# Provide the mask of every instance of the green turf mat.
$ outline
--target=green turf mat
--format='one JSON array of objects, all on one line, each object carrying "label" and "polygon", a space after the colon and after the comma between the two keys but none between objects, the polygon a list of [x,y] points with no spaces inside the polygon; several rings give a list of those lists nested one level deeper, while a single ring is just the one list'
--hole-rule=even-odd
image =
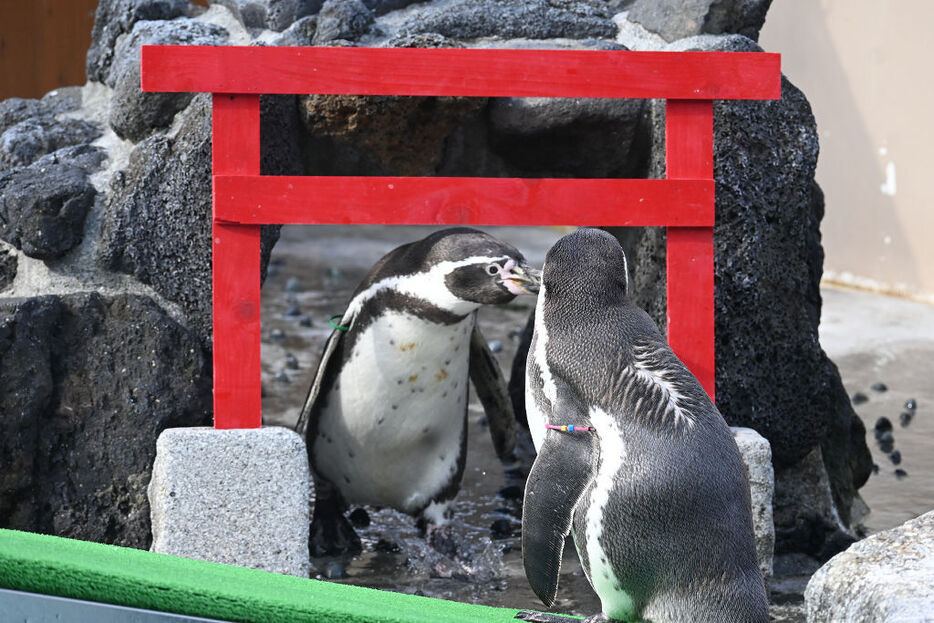
[{"label": "green turf mat", "polygon": [[514,623],[517,610],[476,605],[337,584],[233,566],[175,557],[134,549],[66,539],[58,537],[0,529],[0,587],[18,590],[232,621],[265,623],[276,622],[422,622],[441,623],[458,621]]}]

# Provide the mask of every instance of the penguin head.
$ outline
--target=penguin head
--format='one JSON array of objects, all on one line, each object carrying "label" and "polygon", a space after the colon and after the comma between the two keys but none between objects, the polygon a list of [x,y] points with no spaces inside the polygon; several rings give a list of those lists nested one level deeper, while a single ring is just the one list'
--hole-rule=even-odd
[{"label": "penguin head", "polygon": [[589,228],[582,228],[559,239],[547,254],[542,276],[542,287],[548,299],[589,299],[609,303],[622,301],[628,294],[628,268],[625,254],[617,239],[605,231]]},{"label": "penguin head", "polygon": [[527,264],[523,256],[515,247],[481,231],[465,228],[453,228],[438,232],[428,238],[434,238],[426,257],[427,264],[437,269],[438,276],[443,278],[446,289],[456,298],[480,305],[506,303],[519,294],[537,294],[540,282],[540,272]]}]

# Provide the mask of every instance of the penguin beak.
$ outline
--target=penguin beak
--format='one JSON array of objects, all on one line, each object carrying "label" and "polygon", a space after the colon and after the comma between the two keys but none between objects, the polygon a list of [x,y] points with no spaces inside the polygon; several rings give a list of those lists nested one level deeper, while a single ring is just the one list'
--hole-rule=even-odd
[{"label": "penguin beak", "polygon": [[509,269],[503,277],[503,282],[507,289],[514,294],[528,294],[533,295],[539,292],[541,281],[541,271],[534,268],[524,263],[518,263]]}]

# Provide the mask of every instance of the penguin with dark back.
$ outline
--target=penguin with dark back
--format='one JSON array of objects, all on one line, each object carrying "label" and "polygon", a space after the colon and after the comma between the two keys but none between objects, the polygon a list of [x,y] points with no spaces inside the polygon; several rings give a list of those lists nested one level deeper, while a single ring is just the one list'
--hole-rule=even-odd
[{"label": "penguin with dark back", "polygon": [[602,612],[588,621],[717,622],[765,622],[769,620],[766,590],[757,565],[746,470],[728,425],[696,379],[674,354],[649,316],[629,300],[626,258],[616,239],[601,230],[583,229],[561,238],[547,254],[535,317],[535,329],[527,366],[526,407],[537,455],[526,485],[522,524],[522,549],[526,574],[535,593],[549,606],[555,601],[564,539],[571,531],[585,574],[602,602]]},{"label": "penguin with dark back", "polygon": [[[450,228],[397,248],[378,261],[359,285],[338,325],[329,338],[295,430],[305,437],[315,484],[316,497],[310,534],[310,550],[316,556],[355,553],[361,549],[361,542],[344,514],[348,504],[387,506],[417,517],[432,543],[432,534],[441,534],[464,471],[467,437],[468,377],[473,381],[487,417],[496,452],[502,459],[511,455],[515,442],[515,418],[500,370],[476,324],[476,310],[483,305],[510,302],[516,295],[537,293],[540,272],[528,266],[519,250],[487,234],[470,228]],[[442,536],[436,541],[450,548],[450,542]]]}]

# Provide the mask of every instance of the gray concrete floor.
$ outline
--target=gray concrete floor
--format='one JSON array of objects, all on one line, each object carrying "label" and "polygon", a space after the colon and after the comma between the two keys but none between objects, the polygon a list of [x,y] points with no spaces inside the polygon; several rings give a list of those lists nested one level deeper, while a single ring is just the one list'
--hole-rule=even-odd
[{"label": "gray concrete floor", "polygon": [[[891,528],[934,508],[934,357],[934,306],[894,297],[828,286],[821,289],[824,303],[820,331],[820,341],[825,351],[837,365],[849,394],[864,393],[869,401],[853,406],[868,429],[867,440],[879,469],[859,492],[872,511],[863,521],[870,532]],[[873,428],[880,417],[887,417],[894,426],[895,449],[902,455],[899,467],[908,475],[898,479],[891,457],[880,450],[873,434]],[[909,397],[917,401],[917,410],[909,426],[903,427],[898,420]],[[872,384],[882,382],[889,388],[884,392],[872,390]]]}]

